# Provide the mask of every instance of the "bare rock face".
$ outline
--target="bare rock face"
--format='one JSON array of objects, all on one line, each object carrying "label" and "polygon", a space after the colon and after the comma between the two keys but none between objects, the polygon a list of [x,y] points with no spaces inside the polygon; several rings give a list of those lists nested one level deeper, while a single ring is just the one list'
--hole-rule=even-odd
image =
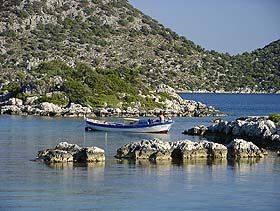
[{"label": "bare rock face", "polygon": [[260,157],[264,157],[264,155],[259,147],[258,147],[251,142],[248,142],[242,139],[235,139],[227,146],[228,150],[228,157],[233,158],[247,158]]},{"label": "bare rock face", "polygon": [[61,142],[54,148],[56,149],[49,149],[41,151],[38,152],[37,159],[43,160],[44,162],[49,163],[55,163],[74,162],[101,162],[105,161],[105,155],[104,150],[97,147],[81,147],[75,144],[70,144],[66,142]]}]

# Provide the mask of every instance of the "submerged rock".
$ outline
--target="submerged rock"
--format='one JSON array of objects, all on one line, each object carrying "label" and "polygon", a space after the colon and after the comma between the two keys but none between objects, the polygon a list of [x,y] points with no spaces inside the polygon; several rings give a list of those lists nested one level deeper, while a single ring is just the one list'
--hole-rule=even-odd
[{"label": "submerged rock", "polygon": [[71,144],[66,142],[61,142],[53,149],[49,149],[41,151],[38,152],[37,159],[40,159],[47,163],[54,163],[73,162],[101,162],[105,161],[105,155],[104,150],[97,147],[81,147],[75,144]]}]

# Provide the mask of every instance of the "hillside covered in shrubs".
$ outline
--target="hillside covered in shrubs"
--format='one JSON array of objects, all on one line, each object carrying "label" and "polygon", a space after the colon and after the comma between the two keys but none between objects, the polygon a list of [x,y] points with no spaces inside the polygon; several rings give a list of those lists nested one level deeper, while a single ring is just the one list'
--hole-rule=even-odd
[{"label": "hillside covered in shrubs", "polygon": [[[1,95],[8,92],[23,99],[31,95],[39,95],[41,101],[48,101],[60,104],[65,104],[69,101],[85,103],[94,106],[115,106],[122,101],[128,104],[138,101],[150,108],[157,104],[150,98],[143,98],[142,95],[146,95],[159,84],[166,84],[178,90],[196,91],[271,92],[280,92],[280,40],[276,41],[263,48],[252,52],[234,56],[206,50],[162,25],[155,20],[147,16],[132,6],[125,0],[82,0],[78,1],[70,0],[45,0],[41,1],[15,0],[2,0],[0,10],[0,89]],[[164,93],[161,98],[169,98]]]}]

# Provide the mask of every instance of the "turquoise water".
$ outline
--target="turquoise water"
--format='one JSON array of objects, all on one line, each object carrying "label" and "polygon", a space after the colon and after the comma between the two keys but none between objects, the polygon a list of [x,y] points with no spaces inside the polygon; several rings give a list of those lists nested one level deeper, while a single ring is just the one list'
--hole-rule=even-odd
[{"label": "turquoise water", "polygon": [[[263,159],[257,160],[243,160],[239,162],[230,162],[218,160],[213,161],[199,160],[187,162],[183,164],[162,163],[154,164],[146,162],[129,163],[116,161],[113,157],[117,148],[126,143],[142,139],[159,138],[165,140],[177,140],[187,138],[198,142],[198,137],[185,136],[180,133],[185,129],[198,124],[210,124],[213,118],[175,118],[176,122],[168,135],[154,135],[94,132],[84,133],[82,119],[8,116],[0,116],[0,210],[136,210],[192,210],[196,209],[205,210],[279,210],[280,200],[280,157],[270,155]],[[67,141],[84,146],[95,145],[106,150],[106,164],[72,165],[58,165],[48,166],[44,164],[32,161],[36,156],[38,150],[54,147],[59,141]],[[218,95],[210,95],[200,101],[208,102],[213,104],[219,102],[221,107],[228,107],[230,111],[239,111],[235,113],[251,114],[252,109],[257,105],[250,97],[259,100],[255,95],[246,95],[248,112],[235,106],[240,103],[232,104],[225,103],[231,96],[226,95],[224,100]],[[271,101],[267,102],[265,114],[274,111],[273,102],[279,102],[279,96],[270,96]],[[252,110],[258,111],[264,109],[260,108]],[[202,97],[198,94],[191,97]],[[235,114],[226,118],[234,118]]]}]

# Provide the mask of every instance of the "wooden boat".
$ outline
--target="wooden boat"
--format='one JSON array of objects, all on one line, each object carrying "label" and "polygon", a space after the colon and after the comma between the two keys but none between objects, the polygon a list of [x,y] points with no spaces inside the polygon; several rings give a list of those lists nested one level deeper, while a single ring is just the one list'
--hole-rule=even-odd
[{"label": "wooden boat", "polygon": [[110,122],[99,120],[97,120],[86,118],[86,130],[105,131],[125,132],[140,133],[167,133],[170,129],[173,123],[173,120],[169,120],[162,122],[158,120],[150,119],[141,119],[125,118],[123,123]]}]

